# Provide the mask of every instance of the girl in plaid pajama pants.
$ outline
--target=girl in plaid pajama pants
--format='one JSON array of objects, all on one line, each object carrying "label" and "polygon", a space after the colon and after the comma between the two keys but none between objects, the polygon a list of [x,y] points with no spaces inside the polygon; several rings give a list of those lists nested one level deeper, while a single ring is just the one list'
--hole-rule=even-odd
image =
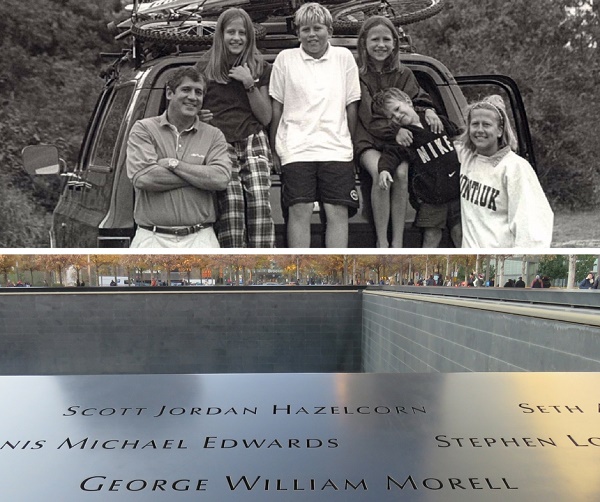
[{"label": "girl in plaid pajama pants", "polygon": [[271,66],[263,60],[256,47],[254,28],[248,15],[243,9],[229,8],[219,16],[211,48],[197,64],[198,69],[204,73],[208,82],[200,118],[221,129],[231,147],[230,152],[233,166],[232,179],[226,190],[217,194],[219,217],[216,227],[217,234],[221,247],[228,248],[252,247],[259,248],[275,247],[275,235],[270,204],[270,176],[273,163],[270,145],[265,130],[271,119],[272,110],[268,90],[271,72]]}]

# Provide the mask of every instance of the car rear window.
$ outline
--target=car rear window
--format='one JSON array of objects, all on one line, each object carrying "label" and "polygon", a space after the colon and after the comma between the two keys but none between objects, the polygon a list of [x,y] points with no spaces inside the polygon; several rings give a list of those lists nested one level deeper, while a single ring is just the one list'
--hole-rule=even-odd
[{"label": "car rear window", "polygon": [[116,89],[100,123],[97,140],[89,164],[90,167],[111,169],[114,153],[119,148],[118,136],[134,89],[134,85],[127,85]]}]

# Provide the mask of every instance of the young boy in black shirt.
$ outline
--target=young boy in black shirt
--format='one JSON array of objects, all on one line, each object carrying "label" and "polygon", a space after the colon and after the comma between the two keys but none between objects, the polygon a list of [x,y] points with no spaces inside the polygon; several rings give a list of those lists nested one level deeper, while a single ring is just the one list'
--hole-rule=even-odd
[{"label": "young boy in black shirt", "polygon": [[462,237],[460,214],[460,192],[459,188],[460,164],[455,150],[450,138],[458,134],[457,127],[444,117],[440,116],[444,129],[441,133],[433,133],[425,122],[424,115],[415,111],[409,96],[401,90],[394,88],[388,88],[376,94],[373,100],[374,112],[382,114],[412,133],[412,144],[408,148],[397,144],[385,146],[378,164],[380,189],[388,189],[393,179],[393,173],[403,161],[409,163],[409,200],[417,211],[415,225],[423,229],[423,248],[439,247],[444,227],[449,227],[451,237],[455,246],[460,248]]}]

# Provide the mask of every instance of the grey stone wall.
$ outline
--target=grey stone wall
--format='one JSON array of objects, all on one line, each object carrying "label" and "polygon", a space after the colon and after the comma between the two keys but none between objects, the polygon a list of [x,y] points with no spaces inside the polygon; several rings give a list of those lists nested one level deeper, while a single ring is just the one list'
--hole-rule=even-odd
[{"label": "grey stone wall", "polygon": [[[579,371],[600,371],[600,327],[544,319],[378,295],[355,288],[222,288],[137,288],[133,291],[91,288],[50,293],[46,290],[19,292],[0,291],[0,375],[159,373],[338,372]],[[504,292],[494,289],[489,291],[490,299],[498,300],[503,295],[522,295],[524,301],[540,299],[533,290]],[[600,296],[574,293],[579,313]],[[450,288],[440,288],[435,291],[451,296],[465,293],[475,299],[483,290],[454,291]],[[542,298],[550,302],[556,293],[548,292]]]},{"label": "grey stone wall", "polygon": [[[559,321],[424,302],[373,294],[365,291],[363,295],[363,371],[368,372],[433,372],[504,371],[600,371],[600,328]],[[502,295],[496,290],[490,291],[495,296]],[[529,290],[525,293],[531,297],[536,294]],[[440,292],[452,288],[438,288]],[[469,291],[474,297],[477,291]],[[505,292],[507,298],[513,292]]]},{"label": "grey stone wall", "polygon": [[92,288],[77,293],[32,291],[0,294],[0,375],[159,373],[321,372],[360,372],[361,356],[361,296],[356,288],[222,288],[162,288],[135,292]]}]

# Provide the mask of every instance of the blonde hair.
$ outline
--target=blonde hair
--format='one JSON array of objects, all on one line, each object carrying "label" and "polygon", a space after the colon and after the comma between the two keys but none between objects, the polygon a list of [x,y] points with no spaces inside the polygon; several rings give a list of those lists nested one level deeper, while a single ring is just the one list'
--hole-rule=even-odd
[{"label": "blonde hair", "polygon": [[392,52],[384,62],[384,71],[396,71],[400,69],[402,65],[400,61],[399,53],[400,47],[400,38],[397,29],[389,19],[383,16],[374,16],[366,19],[362,25],[358,35],[357,44],[357,54],[358,52],[357,63],[360,74],[367,74],[371,64],[370,58],[367,52],[366,45],[367,38],[370,30],[378,26],[382,26],[388,28],[392,35],[394,46]]},{"label": "blonde hair", "polygon": [[209,59],[204,71],[207,80],[225,84],[229,82],[229,71],[231,67],[228,57],[228,53],[224,43],[224,36],[225,30],[231,21],[238,18],[242,20],[246,31],[247,41],[245,48],[236,60],[233,66],[239,66],[247,64],[254,79],[256,79],[262,75],[264,64],[262,57],[256,46],[255,30],[250,17],[245,10],[238,8],[230,8],[221,13],[218,19],[213,39],[213,44],[204,57]]},{"label": "blonde hair", "polygon": [[476,148],[470,137],[470,123],[472,111],[478,109],[485,109],[493,111],[498,115],[498,124],[502,132],[501,136],[498,140],[498,145],[499,149],[509,146],[511,150],[516,152],[518,147],[517,139],[510,122],[506,111],[506,107],[504,101],[500,95],[490,95],[480,101],[470,104],[467,108],[465,116],[466,128],[460,139],[468,150],[475,152]]},{"label": "blonde hair", "polygon": [[302,26],[316,23],[324,25],[331,30],[333,27],[333,21],[331,13],[327,8],[320,4],[315,2],[311,2],[302,5],[296,12],[294,18],[294,23],[297,30]]}]

